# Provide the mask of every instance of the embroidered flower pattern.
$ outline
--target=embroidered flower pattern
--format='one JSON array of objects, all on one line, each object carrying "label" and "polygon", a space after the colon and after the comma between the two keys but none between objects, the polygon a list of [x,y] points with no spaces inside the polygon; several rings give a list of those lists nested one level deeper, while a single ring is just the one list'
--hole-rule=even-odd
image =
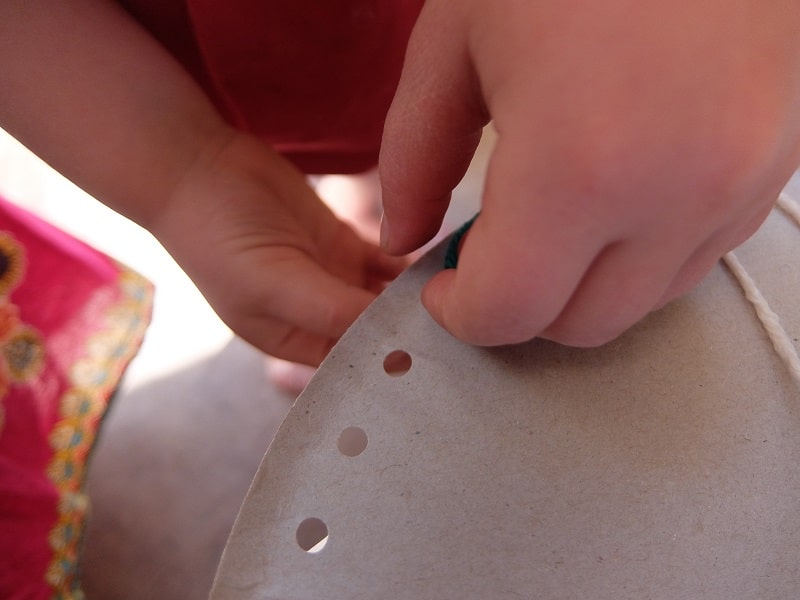
[{"label": "embroidered flower pattern", "polygon": [[25,268],[25,260],[24,253],[21,247],[11,234],[7,232],[0,232],[0,295],[7,296],[17,286],[21,279]]},{"label": "embroidered flower pattern", "polygon": [[[27,381],[35,377],[40,371],[44,356],[44,348],[41,337],[35,329],[22,322],[19,307],[10,301],[10,295],[22,280],[25,268],[25,258],[22,246],[7,232],[0,232],[0,398],[4,397],[10,385]],[[0,404],[0,431],[2,430],[3,416],[2,404]]]}]

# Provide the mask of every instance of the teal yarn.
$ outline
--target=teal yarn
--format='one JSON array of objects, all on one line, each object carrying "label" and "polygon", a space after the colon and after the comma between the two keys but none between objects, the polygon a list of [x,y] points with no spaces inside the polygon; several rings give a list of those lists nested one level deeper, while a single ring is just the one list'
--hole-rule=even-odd
[{"label": "teal yarn", "polygon": [[477,213],[454,232],[448,246],[444,261],[444,269],[454,269],[457,267],[458,259],[459,245],[463,237],[472,226],[480,213]]}]

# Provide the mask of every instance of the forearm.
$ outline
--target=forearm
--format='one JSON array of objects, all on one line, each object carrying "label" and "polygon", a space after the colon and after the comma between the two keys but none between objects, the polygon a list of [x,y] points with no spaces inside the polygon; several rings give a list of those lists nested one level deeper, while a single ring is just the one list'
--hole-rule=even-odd
[{"label": "forearm", "polygon": [[214,153],[232,134],[202,91],[173,58],[115,3],[101,0],[55,0],[51,1],[3,0],[0,9],[0,125],[64,175],[119,212],[147,227],[158,215],[190,167]]}]

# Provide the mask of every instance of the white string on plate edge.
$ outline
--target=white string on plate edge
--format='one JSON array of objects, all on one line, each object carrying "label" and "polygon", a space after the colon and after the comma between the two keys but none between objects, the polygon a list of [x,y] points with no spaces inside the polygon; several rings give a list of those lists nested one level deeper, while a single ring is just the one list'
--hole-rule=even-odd
[{"label": "white string on plate edge", "polygon": [[[800,356],[789,335],[781,324],[778,316],[771,308],[755,282],[741,263],[732,250],[726,254],[723,259],[730,272],[735,276],[744,292],[746,298],[753,306],[757,316],[773,345],[776,352],[786,365],[796,384],[800,387]],[[800,226],[800,205],[785,193],[781,193],[777,201],[777,205]]]}]

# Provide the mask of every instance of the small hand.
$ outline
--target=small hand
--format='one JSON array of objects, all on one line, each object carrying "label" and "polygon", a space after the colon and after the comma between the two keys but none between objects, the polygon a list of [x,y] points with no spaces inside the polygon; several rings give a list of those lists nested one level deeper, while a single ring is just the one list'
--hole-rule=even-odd
[{"label": "small hand", "polygon": [[268,354],[291,361],[317,366],[340,336],[391,279],[405,267],[405,260],[388,257],[378,247],[361,240],[348,225],[338,220],[307,185],[304,177],[290,164],[256,140],[236,133],[213,159],[197,165],[184,179],[168,206],[150,228],[198,286],[217,313],[236,333]]},{"label": "small hand", "polygon": [[632,2],[628,0],[519,2],[511,0],[428,0],[412,35],[401,82],[387,119],[380,164],[385,215],[385,248],[403,254],[426,242],[439,228],[453,188],[463,175],[486,122],[492,118],[498,137],[490,157],[480,215],[464,241],[457,269],[439,273],[424,287],[423,302],[436,320],[466,342],[489,345],[519,342],[538,336],[577,346],[599,345],[615,337],[650,312],[693,287],[725,252],[742,242],[759,226],[800,160],[800,7],[796,2],[681,0],[667,4]]}]

